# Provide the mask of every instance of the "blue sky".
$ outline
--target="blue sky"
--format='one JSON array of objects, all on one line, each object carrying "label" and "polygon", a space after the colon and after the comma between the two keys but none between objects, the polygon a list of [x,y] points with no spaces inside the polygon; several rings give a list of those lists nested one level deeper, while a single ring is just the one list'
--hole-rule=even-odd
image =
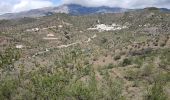
[{"label": "blue sky", "polygon": [[52,2],[56,5],[57,5],[61,4],[61,0],[52,0]]},{"label": "blue sky", "polygon": [[120,7],[127,8],[137,8],[152,7],[150,6],[165,8],[170,8],[170,0],[0,0],[0,14],[9,13],[9,12],[12,13],[17,12],[24,11],[32,9],[42,8],[45,7],[58,6],[64,4],[71,4],[69,3],[79,4],[84,6],[88,6],[92,7],[101,6]]}]

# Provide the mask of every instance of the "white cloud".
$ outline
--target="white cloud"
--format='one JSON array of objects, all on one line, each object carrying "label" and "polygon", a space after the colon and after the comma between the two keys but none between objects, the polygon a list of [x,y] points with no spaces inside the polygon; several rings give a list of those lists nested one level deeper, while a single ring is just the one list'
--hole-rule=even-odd
[{"label": "white cloud", "polygon": [[18,12],[27,10],[39,8],[53,6],[53,4],[51,0],[2,0],[2,1],[0,0],[0,14],[12,12]]},{"label": "white cloud", "polygon": [[26,11],[24,10],[26,10],[39,8],[51,6],[53,5],[52,2],[45,0],[20,0],[18,4],[17,2],[17,4],[13,6],[12,12]]},{"label": "white cloud", "polygon": [[63,3],[68,3],[66,4],[71,3],[80,4],[86,6],[107,6],[116,7],[131,8],[141,8],[154,6],[157,7],[170,8],[170,0],[63,0]]},{"label": "white cloud", "polygon": [[0,14],[8,12],[10,12],[12,8],[12,4],[9,3],[4,1],[0,1]]},{"label": "white cloud", "polygon": [[166,8],[170,8],[170,0],[0,0],[0,14],[11,12],[16,12],[28,10],[33,9],[40,8],[44,7],[53,6],[61,1],[61,4],[66,4],[64,3],[71,4],[69,3],[80,4],[86,6],[106,6],[115,7],[132,8],[141,8],[153,6],[158,7]]}]

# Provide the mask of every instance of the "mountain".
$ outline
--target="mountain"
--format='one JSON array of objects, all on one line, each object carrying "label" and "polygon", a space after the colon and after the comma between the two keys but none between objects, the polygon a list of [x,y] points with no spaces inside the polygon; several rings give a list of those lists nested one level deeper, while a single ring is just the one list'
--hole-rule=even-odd
[{"label": "mountain", "polygon": [[127,10],[127,9],[116,7],[109,7],[105,6],[97,7],[87,7],[75,4],[72,4],[68,5],[64,5],[63,7],[67,6],[66,7],[68,8],[69,14],[78,15],[92,14],[101,13],[114,13],[123,12]]},{"label": "mountain", "polygon": [[148,10],[152,11],[155,10],[163,12],[170,12],[170,9],[165,8],[161,8],[151,7],[146,7],[148,8],[144,8],[144,10]]},{"label": "mountain", "polygon": [[116,7],[108,7],[104,6],[98,7],[87,7],[75,4],[66,4],[56,7],[49,7],[37,9],[29,10],[31,11],[25,11],[17,13],[9,13],[2,15],[0,15],[0,19],[13,19],[17,18],[30,17],[38,17],[47,16],[57,13],[64,13],[74,15],[84,15],[88,14],[105,13],[116,13],[123,12],[127,11],[127,9]]},{"label": "mountain", "polygon": [[0,19],[14,19],[18,18],[31,17],[39,17],[51,15],[55,13],[68,13],[68,7],[66,6],[62,6],[58,7],[49,7],[37,9],[33,9],[28,11],[25,11],[17,13],[9,13],[1,15],[0,14]]},{"label": "mountain", "polygon": [[[27,11],[25,11],[17,13],[9,13],[1,15],[0,14],[0,19],[12,19],[28,17],[34,18],[35,17],[39,17],[52,15],[58,13],[64,13],[72,15],[84,15],[91,14],[112,13],[119,13],[129,11],[133,11],[144,10],[142,9],[129,9],[117,7],[109,7],[105,6],[95,7],[88,7],[76,4],[66,4],[56,7],[47,7],[38,9],[34,9]],[[153,10],[159,10],[163,12],[170,12],[170,9],[163,8],[149,7],[144,9]]]},{"label": "mountain", "polygon": [[160,8],[161,11],[166,12],[170,12],[170,9],[162,8]]}]

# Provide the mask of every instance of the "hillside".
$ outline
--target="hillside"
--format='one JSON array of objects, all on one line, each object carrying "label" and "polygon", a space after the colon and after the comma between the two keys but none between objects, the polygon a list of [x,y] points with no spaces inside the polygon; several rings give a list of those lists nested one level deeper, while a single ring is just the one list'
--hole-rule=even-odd
[{"label": "hillside", "polygon": [[104,6],[98,7],[87,7],[75,4],[66,4],[56,7],[49,7],[37,9],[29,10],[31,11],[26,11],[15,13],[9,13],[1,15],[0,14],[0,19],[13,19],[18,18],[31,17],[35,17],[33,18],[37,17],[48,16],[58,13],[64,13],[74,15],[85,15],[89,14],[106,13],[113,13],[124,12],[128,10],[128,9],[121,8],[117,7],[108,7]]},{"label": "hillside", "polygon": [[119,13],[94,14],[78,16],[61,13],[51,15],[37,18],[27,18],[29,17],[7,20],[0,20],[0,80],[0,99],[5,100],[31,99],[45,100],[43,99],[56,100],[100,100],[169,100],[170,88],[170,13],[162,11],[163,10],[152,8],[145,8],[147,9],[142,9]]}]

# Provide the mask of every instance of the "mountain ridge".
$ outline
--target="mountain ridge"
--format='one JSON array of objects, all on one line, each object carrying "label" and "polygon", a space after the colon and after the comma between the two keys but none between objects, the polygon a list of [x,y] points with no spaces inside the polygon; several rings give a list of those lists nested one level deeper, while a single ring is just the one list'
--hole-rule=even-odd
[{"label": "mountain ridge", "polygon": [[109,7],[105,6],[95,7],[86,7],[81,5],[75,4],[66,4],[56,7],[48,7],[36,9],[33,9],[28,11],[24,11],[16,13],[8,13],[1,15],[0,14],[0,19],[14,19],[18,18],[31,17],[39,17],[51,15],[57,13],[64,13],[74,15],[84,15],[88,14],[105,13],[117,13],[126,11],[128,9],[117,7]]},{"label": "mountain ridge", "polygon": [[[76,4],[66,4],[56,7],[48,7],[36,9],[28,10],[30,11],[24,11],[16,13],[8,13],[1,15],[0,14],[0,19],[14,19],[27,17],[31,17],[35,18],[36,17],[40,17],[52,15],[58,13],[64,13],[72,15],[86,15],[91,14],[108,13],[119,13],[135,10],[139,10],[137,9],[131,9],[116,7],[109,7],[105,6],[95,7],[88,7]],[[169,12],[170,12],[170,9],[162,8],[158,8],[160,11]],[[147,7],[150,8],[155,8],[157,7]]]}]

